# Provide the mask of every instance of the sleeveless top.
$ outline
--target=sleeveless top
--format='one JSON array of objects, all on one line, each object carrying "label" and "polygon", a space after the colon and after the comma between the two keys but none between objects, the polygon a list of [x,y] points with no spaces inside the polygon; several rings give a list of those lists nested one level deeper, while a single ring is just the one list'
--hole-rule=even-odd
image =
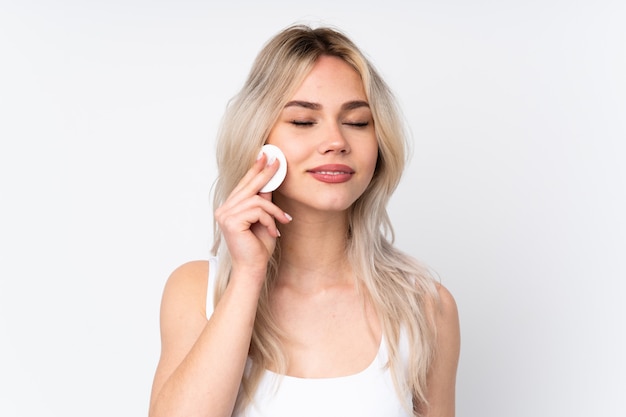
[{"label": "sleeveless top", "polygon": [[[282,375],[266,370],[263,375],[253,401],[246,409],[232,415],[236,417],[346,417],[352,416],[365,417],[413,417],[406,405],[411,405],[411,395],[408,391],[403,398],[399,397],[388,366],[387,347],[383,336],[377,355],[367,368],[353,375],[328,378],[304,378]],[[213,311],[213,297],[217,259],[213,256],[209,261],[209,284],[207,288],[206,315],[209,319]],[[400,352],[404,364],[408,363],[408,344],[405,337],[401,337]],[[251,359],[248,357],[247,370],[251,365]]]}]

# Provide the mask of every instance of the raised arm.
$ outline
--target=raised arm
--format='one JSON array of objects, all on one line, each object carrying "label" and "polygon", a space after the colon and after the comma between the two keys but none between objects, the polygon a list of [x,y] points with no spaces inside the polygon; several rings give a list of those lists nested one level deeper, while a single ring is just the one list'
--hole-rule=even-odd
[{"label": "raised arm", "polygon": [[198,416],[224,417],[232,414],[246,362],[260,292],[265,278],[267,263],[273,251],[278,232],[274,220],[286,223],[291,219],[271,201],[271,194],[257,194],[276,170],[278,163],[265,166],[266,158],[258,160],[215,214],[232,258],[232,268],[227,288],[208,321],[205,311],[208,269],[208,263],[200,261],[184,264],[171,274],[164,289],[161,307],[161,357],[154,377],[150,405],[150,417]]},{"label": "raised arm", "polygon": [[204,303],[206,291],[208,266],[206,262],[191,262],[175,270],[168,280],[164,291],[161,309],[161,356],[154,379],[150,408],[150,417],[175,416],[231,416],[246,361],[256,309],[259,290],[253,286],[230,285],[208,321],[204,315]]}]

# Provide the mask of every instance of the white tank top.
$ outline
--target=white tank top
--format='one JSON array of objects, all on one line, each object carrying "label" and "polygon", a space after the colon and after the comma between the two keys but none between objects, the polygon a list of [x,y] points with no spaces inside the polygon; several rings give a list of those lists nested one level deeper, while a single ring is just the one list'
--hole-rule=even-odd
[{"label": "white tank top", "polygon": [[[254,402],[241,412],[232,416],[239,417],[347,417],[353,416],[364,417],[413,417],[403,404],[411,404],[411,395],[407,392],[404,399],[400,398],[395,388],[391,374],[387,366],[387,347],[383,336],[377,355],[368,367],[362,371],[349,376],[326,378],[301,378],[289,376],[281,376],[266,369],[254,397]],[[211,316],[213,309],[213,293],[217,264],[216,257],[209,260],[209,281],[206,306],[207,318]],[[404,363],[407,364],[408,348],[405,338],[401,338],[401,353]],[[251,359],[248,359],[248,368],[251,364]]]}]

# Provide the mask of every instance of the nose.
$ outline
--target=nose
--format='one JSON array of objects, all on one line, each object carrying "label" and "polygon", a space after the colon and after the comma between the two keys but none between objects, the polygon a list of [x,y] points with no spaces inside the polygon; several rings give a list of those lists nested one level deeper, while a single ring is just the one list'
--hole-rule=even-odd
[{"label": "nose", "polygon": [[337,153],[346,154],[350,152],[350,147],[348,142],[342,130],[340,125],[333,123],[322,133],[324,137],[320,144],[319,152],[323,154],[330,153]]}]

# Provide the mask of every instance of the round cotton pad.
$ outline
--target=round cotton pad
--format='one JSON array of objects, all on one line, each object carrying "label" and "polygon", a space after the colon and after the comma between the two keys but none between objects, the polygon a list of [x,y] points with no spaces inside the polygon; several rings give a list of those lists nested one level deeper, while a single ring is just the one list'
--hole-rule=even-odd
[{"label": "round cotton pad", "polygon": [[267,155],[268,161],[272,159],[272,157],[279,160],[279,166],[278,170],[274,175],[268,182],[260,191],[264,193],[271,192],[277,189],[281,184],[286,177],[287,169],[287,164],[285,156],[281,150],[277,146],[269,144],[267,144],[262,147],[262,152]]}]

